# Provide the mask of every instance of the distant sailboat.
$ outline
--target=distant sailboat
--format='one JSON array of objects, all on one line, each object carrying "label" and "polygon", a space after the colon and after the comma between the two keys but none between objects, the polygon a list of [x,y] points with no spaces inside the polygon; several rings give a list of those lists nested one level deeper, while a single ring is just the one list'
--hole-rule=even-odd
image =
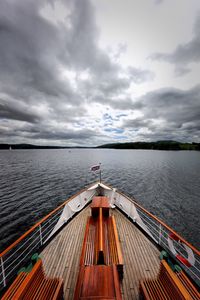
[{"label": "distant sailboat", "polygon": [[12,150],[12,147],[10,145],[9,150]]}]

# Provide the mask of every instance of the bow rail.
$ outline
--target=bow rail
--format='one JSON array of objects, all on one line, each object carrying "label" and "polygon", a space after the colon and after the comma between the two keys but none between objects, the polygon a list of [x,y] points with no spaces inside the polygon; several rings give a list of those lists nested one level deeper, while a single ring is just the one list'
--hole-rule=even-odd
[{"label": "bow rail", "polygon": [[139,204],[136,201],[133,197],[130,197],[121,192],[114,189],[114,192],[107,191],[106,193],[112,197],[112,205],[114,204],[116,206],[122,211],[148,235],[157,244],[163,249],[167,251],[177,264],[179,264],[194,281],[200,288],[200,251],[183,238],[175,231],[161,220],[148,211]]},{"label": "bow rail", "polygon": [[78,212],[84,208],[91,200],[96,190],[88,190],[88,186],[74,195],[68,199],[38,222],[27,231],[13,243],[2,252],[0,254],[0,291],[7,286],[10,282],[16,275],[20,268],[26,264],[30,259],[33,254],[41,249],[58,230],[67,222]]}]

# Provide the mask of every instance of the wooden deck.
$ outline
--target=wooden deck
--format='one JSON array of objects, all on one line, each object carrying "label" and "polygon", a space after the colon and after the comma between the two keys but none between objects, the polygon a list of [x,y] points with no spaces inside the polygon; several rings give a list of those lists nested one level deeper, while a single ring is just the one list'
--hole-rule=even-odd
[{"label": "wooden deck", "polygon": [[[122,293],[124,299],[139,299],[139,279],[152,278],[156,276],[158,272],[160,260],[159,259],[159,252],[155,246],[145,237],[143,233],[120,212],[116,208],[111,212],[115,217],[123,254],[124,262],[124,276],[121,287]],[[64,299],[73,299],[74,291],[78,273],[78,270],[84,234],[87,218],[90,214],[90,209],[88,206],[68,224],[49,244],[43,251],[41,254],[45,270],[48,276],[59,277],[64,278]]]}]

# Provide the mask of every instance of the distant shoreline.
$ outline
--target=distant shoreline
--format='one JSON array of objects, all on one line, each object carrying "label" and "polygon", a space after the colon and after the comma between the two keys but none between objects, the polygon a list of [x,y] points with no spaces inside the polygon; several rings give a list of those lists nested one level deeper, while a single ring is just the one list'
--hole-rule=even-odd
[{"label": "distant shoreline", "polygon": [[200,151],[200,143],[183,143],[175,141],[157,141],[155,142],[138,142],[120,143],[116,143],[106,144],[94,147],[90,147],[72,146],[46,146],[27,144],[0,144],[0,150],[16,150],[25,149],[29,150],[34,149],[118,149],[123,150],[121,149],[144,150],[191,150]]},{"label": "distant shoreline", "polygon": [[79,149],[92,148],[97,148],[95,147],[85,147],[75,146],[71,147],[67,146],[44,146],[28,144],[0,144],[0,150],[26,150],[39,149],[75,149],[75,148]]},{"label": "distant shoreline", "polygon": [[121,149],[127,149],[140,150],[138,149],[145,150],[192,150],[199,151],[200,149],[200,143],[183,143],[175,141],[157,141],[155,142],[137,142],[121,143],[105,144],[107,145],[98,146],[98,148],[102,148]]}]

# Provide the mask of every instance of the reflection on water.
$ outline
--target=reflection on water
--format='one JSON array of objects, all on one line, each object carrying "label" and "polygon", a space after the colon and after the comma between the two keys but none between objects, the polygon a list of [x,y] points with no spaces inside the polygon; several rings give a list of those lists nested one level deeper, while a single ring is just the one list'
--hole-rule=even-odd
[{"label": "reflection on water", "polygon": [[196,247],[200,248],[200,165],[200,152],[188,151],[166,151],[132,150],[76,149],[68,150],[62,149],[60,150],[24,150],[0,151],[0,233],[1,239],[0,246],[1,250],[37,221],[60,204],[66,199],[90,182],[96,181],[97,177],[90,172],[90,166],[99,162],[102,162],[102,176],[104,181],[116,187],[125,193],[133,196],[147,209],[162,219]]}]

